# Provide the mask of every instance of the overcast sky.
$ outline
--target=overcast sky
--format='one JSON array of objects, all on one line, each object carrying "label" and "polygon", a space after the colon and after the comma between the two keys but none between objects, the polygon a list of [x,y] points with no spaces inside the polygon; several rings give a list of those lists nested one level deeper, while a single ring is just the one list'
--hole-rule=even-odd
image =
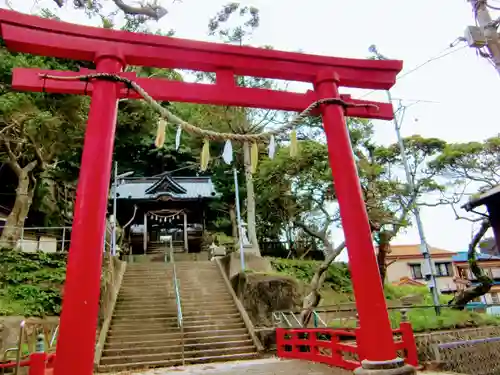
[{"label": "overcast sky", "polygon": [[[376,44],[380,52],[389,57],[403,60],[406,72],[429,59],[447,51],[449,44],[462,35],[466,26],[474,24],[471,6],[466,0],[421,0],[417,1],[401,0],[314,0],[294,2],[287,0],[256,0],[244,5],[254,5],[260,9],[261,25],[250,42],[254,45],[271,45],[277,49],[343,57],[367,58],[370,44]],[[408,109],[402,129],[403,136],[418,134],[427,137],[438,137],[450,142],[462,142],[482,139],[499,133],[498,114],[495,108],[495,98],[500,80],[494,68],[484,59],[477,56],[475,51],[460,43],[453,53],[430,63],[401,79],[392,90],[393,97],[406,99],[405,104],[410,104],[416,99],[435,103],[420,102]],[[170,12],[157,26],[164,31],[174,29],[178,37],[202,40],[209,40],[207,33],[207,20],[229,1],[213,0],[185,0],[181,3],[164,0]],[[422,212],[426,236],[430,245],[456,251],[465,250],[471,237],[471,223],[464,221],[455,221],[453,211],[449,208],[426,208]],[[396,139],[391,122],[377,122],[376,137],[380,143],[392,143]],[[90,23],[82,14],[74,11],[69,7],[57,12],[61,18],[69,22]],[[418,243],[418,233],[414,228],[398,236],[396,243]],[[11,0],[20,11],[28,12],[33,11],[30,0]],[[385,93],[371,93],[367,98],[384,101]],[[40,5],[52,4],[52,0],[39,0]],[[358,97],[365,94],[359,90],[354,92]],[[295,90],[302,90],[308,87],[295,86]]]}]

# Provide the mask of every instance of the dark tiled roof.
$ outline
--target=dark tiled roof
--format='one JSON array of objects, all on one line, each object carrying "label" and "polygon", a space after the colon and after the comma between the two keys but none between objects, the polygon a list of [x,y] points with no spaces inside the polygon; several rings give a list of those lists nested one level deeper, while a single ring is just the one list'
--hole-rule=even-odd
[{"label": "dark tiled roof", "polygon": [[167,175],[145,178],[132,178],[126,179],[118,185],[117,190],[120,199],[156,199],[162,196],[170,196],[174,198],[181,199],[216,198],[217,194],[215,187],[210,177],[174,177]]}]

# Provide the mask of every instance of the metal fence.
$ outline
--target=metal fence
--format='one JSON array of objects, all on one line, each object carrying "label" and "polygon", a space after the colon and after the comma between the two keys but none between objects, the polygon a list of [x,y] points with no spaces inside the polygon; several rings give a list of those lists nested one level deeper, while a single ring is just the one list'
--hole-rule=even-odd
[{"label": "metal fence", "polygon": [[[72,230],[72,226],[64,226],[62,227],[18,227],[20,233],[20,237],[16,245],[17,249],[27,252],[33,252],[40,251],[49,253],[58,252],[65,252],[69,250]],[[103,240],[104,246],[104,252],[112,252],[111,247],[112,229],[110,225],[106,225],[106,232]]]}]

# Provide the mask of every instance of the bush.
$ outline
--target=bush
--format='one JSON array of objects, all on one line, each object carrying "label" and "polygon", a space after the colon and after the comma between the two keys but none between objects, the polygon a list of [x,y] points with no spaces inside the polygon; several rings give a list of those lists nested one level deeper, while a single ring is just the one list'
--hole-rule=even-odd
[{"label": "bush", "polygon": [[[292,277],[304,283],[309,283],[321,262],[310,260],[295,260],[276,258],[271,258],[270,260],[273,268],[278,272]],[[338,292],[352,294],[352,286],[349,271],[347,265],[348,264],[335,262],[331,264],[326,272],[325,285]]]},{"label": "bush", "polygon": [[26,253],[8,249],[0,249],[0,315],[14,315],[33,316],[56,315],[60,313],[62,300],[61,293],[65,278],[66,260],[67,255],[63,253],[45,253],[41,252],[31,253]]}]

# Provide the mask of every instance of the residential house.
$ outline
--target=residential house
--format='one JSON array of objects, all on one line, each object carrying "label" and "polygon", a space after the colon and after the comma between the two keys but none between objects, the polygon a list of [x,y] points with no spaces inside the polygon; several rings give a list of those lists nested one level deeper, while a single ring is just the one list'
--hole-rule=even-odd
[{"label": "residential house", "polygon": [[[386,257],[388,265],[387,272],[387,281],[394,284],[401,285],[425,285],[424,258],[420,250],[420,244],[413,245],[391,245],[391,251]],[[453,293],[456,289],[456,285],[454,281],[454,270],[452,258],[457,253],[446,250],[437,248],[431,246],[429,249],[435,270],[437,288],[440,293]]]},{"label": "residential house", "polygon": [[[473,302],[479,302],[487,304],[500,304],[500,257],[492,255],[477,253],[476,257],[478,264],[486,274],[492,278],[494,283],[489,293],[481,297]],[[469,280],[473,285],[476,279],[476,278],[472,273],[469,266],[467,252],[458,252],[453,257],[454,266],[457,277],[458,277],[464,280]]]}]

